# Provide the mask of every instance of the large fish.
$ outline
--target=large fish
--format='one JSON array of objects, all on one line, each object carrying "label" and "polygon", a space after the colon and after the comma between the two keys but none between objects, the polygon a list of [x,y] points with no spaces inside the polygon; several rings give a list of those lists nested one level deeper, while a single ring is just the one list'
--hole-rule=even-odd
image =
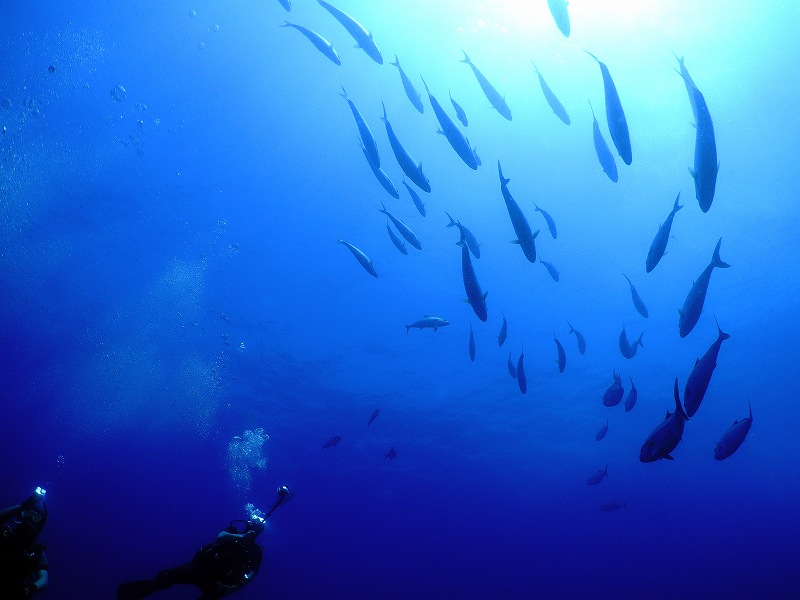
[{"label": "large fish", "polygon": [[378,277],[378,274],[371,259],[362,251],[353,245],[340,239],[337,239],[337,243],[342,244],[348,248],[353,255],[366,271],[376,278]]},{"label": "large fish", "polygon": [[642,332],[637,340],[632,344],[630,345],[624,325],[619,337],[619,347],[622,354],[625,358],[630,359],[634,357],[637,351],[639,346],[643,346],[642,340],[643,332]]},{"label": "large fish", "polygon": [[631,389],[625,401],[624,407],[626,412],[630,412],[634,407],[638,399],[638,392],[631,377],[629,377],[631,382]]},{"label": "large fish", "polygon": [[535,211],[541,213],[547,224],[547,225],[553,239],[557,239],[557,228],[554,220],[550,214],[543,209],[541,209],[534,201]]},{"label": "large fish", "polygon": [[473,329],[470,322],[470,327],[468,348],[470,359],[473,363],[476,355],[476,347]]},{"label": "large fish", "polygon": [[540,262],[547,270],[552,279],[556,282],[559,282],[560,278],[560,274],[556,267],[549,262],[541,260],[540,257]]},{"label": "large fish", "polygon": [[285,21],[285,24],[279,27],[290,27],[295,29],[301,33],[324,55],[337,65],[341,65],[340,59],[336,51],[331,44],[324,38],[318,34],[304,27]]},{"label": "large fish", "polygon": [[507,330],[508,324],[503,312],[503,320],[500,331],[498,335],[498,346],[501,347],[507,339]]},{"label": "large fish", "polygon": [[607,121],[610,134],[618,153],[625,164],[630,165],[632,161],[632,153],[629,132],[627,122],[615,84],[606,65],[589,52],[585,51],[590,56],[599,64],[604,83],[605,101]]},{"label": "large fish", "polygon": [[473,233],[468,228],[464,226],[458,221],[454,220],[446,211],[446,214],[451,222],[446,225],[446,227],[456,226],[461,234],[464,238],[470,250],[475,258],[480,258],[480,245]]},{"label": "large fish", "polygon": [[422,114],[424,114],[424,105],[421,99],[421,95],[416,89],[400,65],[397,55],[395,55],[395,62],[389,64],[397,67],[399,71],[403,87],[408,98],[416,109]]},{"label": "large fish", "polygon": [[387,223],[386,225],[389,236],[394,246],[403,254],[407,256],[408,252],[403,242],[399,237],[393,230],[390,225],[387,218]]},{"label": "large fish", "polygon": [[412,230],[401,220],[395,217],[386,210],[385,206],[382,202],[382,209],[379,209],[380,212],[388,216],[399,232],[412,246],[419,250],[422,250],[422,245]]},{"label": "large fish", "polygon": [[585,352],[586,348],[586,343],[585,338],[581,332],[573,328],[569,322],[567,323],[570,328],[569,333],[573,333],[575,334],[579,352],[582,356]]},{"label": "large fish", "polygon": [[425,315],[422,318],[410,324],[406,324],[407,334],[410,330],[410,328],[416,328],[420,329],[431,328],[436,332],[439,327],[449,326],[450,322],[443,318]]},{"label": "large fish", "polygon": [[522,351],[518,360],[516,370],[517,380],[519,388],[522,394],[525,394],[527,390],[527,379],[526,374],[524,368],[524,344],[522,347]]},{"label": "large fish", "polygon": [[649,249],[646,261],[646,272],[651,272],[658,263],[665,253],[670,234],[672,224],[675,214],[684,206],[679,204],[680,191],[675,200],[673,207],[666,220],[660,226],[653,240]]},{"label": "large fish", "polygon": [[452,119],[447,114],[441,106],[437,99],[433,96],[423,77],[423,82],[431,104],[440,126],[440,129],[436,132],[444,135],[454,150],[471,169],[477,170],[480,161],[474,148],[471,147],[467,138]]},{"label": "large fish", "polygon": [[624,390],[621,384],[621,376],[614,371],[613,375],[614,381],[607,389],[604,393],[603,398],[603,405],[610,407],[614,406],[620,403],[624,394]]},{"label": "large fish", "polygon": [[385,105],[383,105],[383,115],[381,118],[385,125],[387,133],[392,149],[401,168],[406,175],[421,189],[426,192],[430,192],[431,188],[428,178],[424,175],[421,162],[417,162],[399,141],[387,116]]},{"label": "large fish", "polygon": [[609,422],[607,418],[606,422],[599,430],[596,435],[596,441],[601,441],[607,435]]},{"label": "large fish", "polygon": [[604,478],[608,477],[608,463],[605,468],[598,471],[587,479],[587,485],[596,485],[600,483]]},{"label": "large fish", "polygon": [[342,92],[340,95],[348,102],[357,125],[362,142],[362,146],[365,150],[365,155],[369,163],[376,168],[380,168],[380,157],[375,139],[368,125],[362,115],[353,102],[348,96],[342,85]]},{"label": "large fish", "polygon": [[391,180],[381,167],[375,165],[372,161],[372,159],[366,147],[359,141],[363,153],[373,173],[378,181],[387,192],[394,198],[399,199],[399,193]]},{"label": "large fish", "polygon": [[694,160],[693,168],[688,169],[694,180],[696,197],[703,212],[707,212],[710,208],[714,197],[717,177],[719,168],[713,123],[703,95],[689,78],[684,77],[694,112],[696,133]]},{"label": "large fish", "polygon": [[507,185],[511,180],[504,178],[499,160],[498,161],[498,171],[501,184],[501,190],[513,228],[517,236],[513,243],[518,243],[527,259],[532,263],[536,263],[536,254],[535,239],[540,231],[532,232],[527,219],[514,199],[508,189]]},{"label": "large fish", "polygon": [[630,290],[634,306],[641,316],[645,318],[649,318],[649,312],[645,304],[638,293],[636,289],[628,277],[623,272],[623,275],[628,282],[630,286]]},{"label": "large fish", "polygon": [[614,157],[601,133],[599,125],[590,102],[593,119],[593,140],[597,156],[603,170],[612,182],[616,183],[618,180],[618,173]]},{"label": "large fish", "polygon": [[461,106],[454,100],[451,93],[449,92],[451,103],[456,113],[457,117],[464,127],[468,127],[468,119],[465,112]]},{"label": "large fish", "polygon": [[359,47],[364,50],[369,57],[379,64],[383,64],[383,58],[378,48],[373,39],[372,33],[365,28],[352,17],[323,0],[318,0],[319,4],[331,13],[334,18],[346,29],[354,39]]},{"label": "large fish", "polygon": [[736,420],[730,428],[725,432],[720,440],[716,445],[714,453],[714,458],[718,461],[726,459],[730,456],[738,449],[745,439],[751,427],[753,421],[752,410],[748,399],[749,412],[749,416],[742,420]]},{"label": "large fish", "polygon": [[556,361],[558,365],[559,370],[560,374],[564,372],[566,364],[566,354],[564,349],[562,345],[558,339],[554,336],[554,341],[556,345],[557,349],[557,357]]},{"label": "large fish", "polygon": [[599,507],[600,510],[606,512],[611,512],[627,506],[627,501],[623,502],[614,500],[603,504]]},{"label": "large fish", "polygon": [[470,252],[462,232],[461,238],[457,244],[461,249],[462,276],[465,290],[467,295],[467,300],[476,315],[481,321],[485,322],[488,318],[486,303],[485,301],[487,293],[482,292],[470,258]]},{"label": "large fish", "polygon": [[547,102],[557,117],[567,125],[570,125],[570,119],[565,109],[546,82],[533,61],[531,61],[539,80],[540,86]]},{"label": "large fish", "polygon": [[640,461],[644,463],[653,462],[661,459],[674,460],[671,453],[682,439],[685,423],[688,417],[681,406],[678,388],[678,381],[676,377],[674,385],[675,412],[671,413],[667,411],[665,419],[659,424],[647,438],[640,451]]},{"label": "large fish", "polygon": [[481,72],[475,66],[469,58],[465,51],[462,50],[464,57],[460,62],[464,63],[470,66],[477,79],[480,86],[487,98],[500,115],[511,122],[512,114],[504,98],[492,85]]},{"label": "large fish", "polygon": [[701,359],[697,360],[687,380],[684,392],[684,405],[686,414],[691,417],[696,413],[703,399],[709,385],[712,375],[717,363],[718,354],[720,350],[722,342],[730,338],[730,335],[722,331],[717,323],[718,333],[718,337],[711,345]]},{"label": "large fish", "polygon": [[570,27],[570,21],[568,11],[567,9],[569,2],[565,0],[547,0],[550,11],[558,28],[565,37],[569,37],[571,28]]},{"label": "large fish", "polygon": [[511,352],[509,352],[509,356],[507,362],[507,366],[510,376],[515,379],[517,378],[517,369],[515,363],[512,361],[511,356]]},{"label": "large fish", "polygon": [[421,216],[426,216],[426,211],[425,206],[419,194],[403,179],[402,182],[408,191],[411,198],[414,204]]},{"label": "large fish", "polygon": [[716,246],[710,263],[702,272],[698,278],[693,284],[686,298],[682,308],[679,312],[679,333],[682,338],[687,336],[692,330],[696,324],[702,312],[711,274],[714,268],[728,268],[730,265],[722,261],[719,254],[721,242],[721,237]]},{"label": "large fish", "polygon": [[368,421],[368,427],[379,415],[380,411],[379,409],[375,409],[371,414]]}]

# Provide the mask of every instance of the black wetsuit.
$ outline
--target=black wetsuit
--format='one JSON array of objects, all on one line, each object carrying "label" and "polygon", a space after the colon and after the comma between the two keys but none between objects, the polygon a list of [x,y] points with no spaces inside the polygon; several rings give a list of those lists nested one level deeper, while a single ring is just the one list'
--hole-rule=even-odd
[{"label": "black wetsuit", "polygon": [[43,545],[35,543],[32,548],[26,551],[7,549],[0,549],[0,598],[7,599],[22,598],[26,596],[19,595],[26,584],[32,584],[38,577],[39,570],[48,570],[48,564]]}]

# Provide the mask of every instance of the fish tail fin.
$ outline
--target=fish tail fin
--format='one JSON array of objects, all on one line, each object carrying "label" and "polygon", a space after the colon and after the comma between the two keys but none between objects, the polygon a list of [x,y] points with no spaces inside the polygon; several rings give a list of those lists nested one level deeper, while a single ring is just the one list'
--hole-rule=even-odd
[{"label": "fish tail fin", "polygon": [[575,331],[573,327],[569,321],[568,322],[568,326],[570,327],[570,331],[567,333],[573,333]]},{"label": "fish tail fin", "polygon": [[382,201],[381,203],[382,205],[382,209],[379,209],[379,213],[380,212],[387,215],[389,214],[385,207],[385,205]]},{"label": "fish tail fin", "polygon": [[639,337],[637,341],[638,345],[642,347],[644,347],[642,341],[643,333],[645,332],[642,332]]},{"label": "fish tail fin", "polygon": [[720,238],[715,248],[714,253],[712,257],[712,265],[717,268],[729,268],[730,266],[729,264],[721,260],[719,253],[721,242],[721,238]]},{"label": "fish tail fin", "polygon": [[472,63],[468,56],[466,52],[462,49],[463,55],[464,53],[464,58],[461,60],[459,61],[461,62],[469,65],[472,66]]},{"label": "fish tail fin", "polygon": [[599,63],[600,63],[599,59],[593,54],[589,52],[590,51],[584,49],[583,51]]},{"label": "fish tail fin", "polygon": [[632,387],[635,387],[634,383],[632,379],[632,376],[629,376],[629,378],[631,382]]},{"label": "fish tail fin", "polygon": [[382,100],[383,113],[383,117],[382,115],[381,119],[383,122],[388,124],[389,123],[385,106],[384,102]]},{"label": "fish tail fin", "polygon": [[405,326],[407,331],[407,335],[409,333],[411,326],[412,325],[406,324]]},{"label": "fish tail fin", "polygon": [[673,215],[685,206],[679,204],[680,192],[678,192],[672,211]]},{"label": "fish tail fin", "polygon": [[340,244],[344,244],[345,242],[341,239],[337,237],[335,243]]},{"label": "fish tail fin", "polygon": [[340,96],[347,100],[349,100],[349,98],[343,85],[342,86],[342,94],[341,92]]},{"label": "fish tail fin", "polygon": [[536,74],[539,74],[539,71],[534,61],[532,59],[531,61],[532,65]]},{"label": "fish tail fin", "polygon": [[676,411],[682,420],[689,421],[689,418],[681,404],[678,383],[678,378],[676,377],[675,379],[673,392],[676,405]]},{"label": "fish tail fin", "polygon": [[717,326],[718,330],[718,339],[721,341],[727,340],[731,337],[730,334],[726,333],[727,332],[722,331],[717,320],[716,316],[714,315],[715,322]]},{"label": "fish tail fin", "polygon": [[684,58],[683,56],[679,57],[673,50],[672,53],[675,58],[682,67],[684,63]]},{"label": "fish tail fin", "polygon": [[536,239],[540,232],[540,229],[538,229],[532,234],[532,238],[535,239]]},{"label": "fish tail fin", "polygon": [[390,62],[391,65],[400,68],[399,60],[396,54],[395,55],[395,62]]},{"label": "fish tail fin", "polygon": [[604,470],[605,476],[608,477],[608,468],[609,464],[608,462]]},{"label": "fish tail fin", "polygon": [[632,284],[630,280],[627,276],[626,274],[622,273],[625,278],[632,287]]},{"label": "fish tail fin", "polygon": [[283,25],[279,25],[279,27],[294,27],[294,24],[291,23],[285,20]]},{"label": "fish tail fin", "polygon": [[446,214],[450,220],[450,223],[445,227],[450,227],[455,226],[458,224],[456,222],[445,210]]},{"label": "fish tail fin", "polygon": [[590,100],[588,100],[593,117],[593,119],[597,120],[596,119],[595,114],[594,115],[593,107]]},{"label": "fish tail fin", "polygon": [[498,171],[500,180],[502,185],[507,185],[510,181],[510,179],[504,177],[503,174],[501,167],[500,161],[498,159]]},{"label": "fish tail fin", "polygon": [[430,95],[430,92],[426,82],[425,83],[424,76],[423,78],[420,74],[420,77],[423,82],[423,84],[427,93]]}]

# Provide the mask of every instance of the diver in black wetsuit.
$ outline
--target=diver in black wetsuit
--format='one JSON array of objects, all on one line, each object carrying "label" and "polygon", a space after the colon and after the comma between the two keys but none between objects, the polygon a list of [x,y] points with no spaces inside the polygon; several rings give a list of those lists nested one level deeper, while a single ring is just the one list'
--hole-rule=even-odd
[{"label": "diver in black wetsuit", "polygon": [[37,539],[45,524],[47,516],[47,509],[45,501],[45,490],[37,487],[35,492],[21,504],[12,506],[0,511],[0,598],[7,600],[27,600],[35,593],[46,588],[48,583],[48,564],[43,545]]},{"label": "diver in black wetsuit", "polygon": [[117,588],[117,600],[138,600],[177,584],[196,585],[202,593],[198,600],[216,600],[234,592],[250,582],[260,569],[263,548],[255,542],[264,529],[266,520],[278,506],[290,497],[288,488],[283,486],[277,490],[279,498],[264,517],[253,514],[246,523],[243,531],[239,532],[233,521],[226,529],[219,533],[214,541],[200,549],[189,563],[160,572],[154,580],[135,581],[122,584]]}]

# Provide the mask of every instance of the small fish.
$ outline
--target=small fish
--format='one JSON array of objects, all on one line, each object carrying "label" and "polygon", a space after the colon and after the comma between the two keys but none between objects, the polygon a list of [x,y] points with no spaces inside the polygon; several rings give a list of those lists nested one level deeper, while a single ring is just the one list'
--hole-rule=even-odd
[{"label": "small fish", "polygon": [[547,270],[552,279],[556,282],[559,282],[560,278],[559,272],[555,266],[548,262],[544,261],[540,257],[540,262]]},{"label": "small fish", "polygon": [[387,218],[387,223],[386,225],[389,236],[394,246],[403,254],[407,256],[408,252],[402,240],[398,236],[392,229]]},{"label": "small fish", "polygon": [[596,441],[601,441],[606,435],[608,431],[608,418],[606,422],[599,430],[596,435]]},{"label": "small fish", "polygon": [[589,102],[593,118],[593,140],[597,157],[603,170],[612,182],[617,183],[618,179],[618,172],[614,157],[601,133],[598,121],[595,116],[590,102]]},{"label": "small fish", "polygon": [[624,394],[624,390],[621,384],[621,376],[614,371],[613,376],[615,381],[608,387],[603,396],[603,405],[610,407],[614,406],[620,403]]},{"label": "small fish", "polygon": [[512,121],[512,114],[504,98],[492,85],[481,72],[477,69],[464,50],[464,57],[460,62],[464,63],[470,66],[477,79],[480,86],[487,98],[500,115],[509,121]]},{"label": "small fish", "polygon": [[524,346],[523,344],[521,353],[517,363],[517,380],[521,393],[525,394],[527,390],[527,380],[524,368]]},{"label": "small fish", "polygon": [[469,354],[471,362],[474,362],[476,353],[476,348],[474,335],[472,327],[470,322],[469,344],[468,345]]},{"label": "small fish", "polygon": [[467,296],[467,300],[476,315],[482,322],[486,322],[488,315],[486,304],[486,297],[488,292],[484,293],[481,289],[470,258],[470,254],[462,231],[461,239],[457,244],[461,249],[462,277],[465,290]]},{"label": "small fish", "polygon": [[446,227],[456,226],[465,240],[471,252],[475,258],[479,259],[481,254],[480,249],[480,245],[473,233],[466,227],[461,224],[460,221],[455,221],[446,211],[446,214],[451,222]]},{"label": "small fish", "polygon": [[605,512],[611,512],[627,506],[627,501],[623,503],[618,501],[610,501],[601,505],[599,509]]},{"label": "small fish", "polygon": [[679,333],[681,338],[686,337],[692,330],[696,324],[702,312],[711,274],[714,268],[730,268],[729,264],[722,261],[719,254],[721,242],[721,237],[715,248],[710,264],[706,267],[692,286],[679,313]]},{"label": "small fish", "polygon": [[341,441],[341,437],[337,435],[335,435],[328,439],[322,446],[323,449],[328,448],[334,447]]},{"label": "small fish", "polygon": [[370,426],[373,421],[379,416],[380,411],[379,409],[375,409],[371,414],[368,421],[368,426]]},{"label": "small fish", "polygon": [[605,102],[607,122],[610,134],[618,153],[625,164],[630,165],[632,161],[632,153],[628,125],[615,84],[606,65],[590,52],[583,50],[597,62],[600,68],[604,84]]},{"label": "small fish", "polygon": [[625,401],[624,407],[626,412],[630,412],[634,407],[638,399],[638,392],[631,377],[629,376],[631,383],[631,389]]},{"label": "small fish", "polygon": [[417,162],[406,149],[398,139],[387,117],[386,109],[384,104],[382,120],[385,124],[390,143],[399,165],[405,174],[421,189],[426,192],[431,192],[431,187],[428,178],[423,174],[421,162]]},{"label": "small fish", "polygon": [[375,168],[380,168],[380,158],[375,139],[366,121],[351,99],[348,96],[344,87],[342,85],[342,93],[340,94],[348,103],[357,125],[361,139],[363,149],[366,157],[371,166]]},{"label": "small fish", "polygon": [[560,374],[564,372],[566,364],[566,355],[563,347],[559,340],[554,336],[554,341],[556,345],[557,349],[557,357],[556,361],[558,365],[559,370]]},{"label": "small fish", "polygon": [[554,220],[549,213],[542,209],[534,202],[535,210],[540,213],[541,213],[547,224],[549,230],[553,239],[557,239],[557,230],[556,225]]},{"label": "small fish", "polygon": [[358,46],[366,52],[369,57],[379,64],[383,64],[383,58],[370,32],[354,19],[342,11],[336,8],[323,0],[318,0],[319,4],[329,12],[348,32],[355,40]]},{"label": "small fish", "polygon": [[679,204],[680,191],[675,200],[673,207],[666,220],[660,226],[651,244],[646,261],[646,272],[651,272],[659,262],[665,253],[673,221],[675,214],[684,206]]},{"label": "small fish", "polygon": [[511,352],[509,352],[509,355],[507,363],[508,370],[511,377],[515,379],[517,378],[517,370],[516,366],[512,360],[511,357]]},{"label": "small fish", "polygon": [[569,333],[574,333],[576,337],[579,352],[582,356],[585,352],[586,348],[586,342],[583,334],[579,331],[573,328],[569,322],[567,323],[570,328]]},{"label": "small fish", "polygon": [[667,411],[665,419],[650,434],[640,450],[640,461],[644,463],[657,461],[661,459],[674,460],[671,453],[682,439],[685,423],[689,419],[681,406],[678,388],[678,381],[676,377],[674,385],[675,412],[671,413]]},{"label": "small fish", "polygon": [[430,91],[424,79],[423,83],[428,94],[431,104],[440,126],[440,129],[436,131],[444,136],[458,155],[471,169],[476,170],[480,164],[480,160],[474,148],[470,146],[468,139],[444,110],[438,101]]},{"label": "small fish", "polygon": [[291,11],[291,0],[279,0],[280,3],[286,11]]},{"label": "small fish", "polygon": [[637,340],[632,344],[630,345],[624,325],[619,337],[619,347],[622,354],[625,358],[630,359],[635,356],[639,346],[643,346],[642,340],[643,332],[642,332]]},{"label": "small fish", "polygon": [[421,216],[426,216],[426,211],[425,206],[419,194],[403,179],[403,183],[408,191],[411,197],[414,204]]},{"label": "small fish", "polygon": [[378,274],[371,259],[359,249],[353,245],[340,239],[337,239],[337,243],[345,245],[366,271],[376,278],[378,277]]},{"label": "small fish", "polygon": [[718,333],[718,337],[711,345],[702,358],[697,360],[687,380],[684,392],[684,406],[687,416],[691,418],[697,411],[703,399],[709,385],[714,370],[716,366],[719,352],[723,341],[729,339],[730,335],[722,331],[717,322]]},{"label": "small fish", "polygon": [[422,245],[412,230],[402,221],[394,216],[386,210],[385,206],[382,202],[382,209],[379,209],[380,212],[388,216],[388,217],[392,222],[403,237],[414,247],[419,250],[422,250]]},{"label": "small fish", "polygon": [[503,312],[503,320],[500,331],[498,335],[498,346],[501,347],[507,339],[507,321]]},{"label": "small fish", "polygon": [[569,2],[565,0],[547,0],[548,6],[555,22],[558,28],[565,37],[570,37],[570,21],[568,11],[567,9]]},{"label": "small fish", "polygon": [[419,113],[424,114],[424,105],[422,102],[420,93],[416,89],[400,65],[397,55],[395,55],[395,62],[389,64],[397,67],[399,71],[403,87],[408,98]]},{"label": "small fish", "polygon": [[501,192],[505,201],[508,213],[517,238],[513,243],[518,243],[523,251],[526,258],[532,263],[536,263],[536,256],[535,239],[538,235],[539,229],[533,234],[527,219],[508,189],[507,185],[511,179],[504,178],[499,159],[498,161],[498,171],[501,184]]},{"label": "small fish", "polygon": [[429,328],[433,328],[435,333],[439,327],[443,327],[448,325],[451,323],[445,319],[438,317],[425,315],[414,323],[405,325],[408,333],[412,327],[422,329]]},{"label": "small fish", "polygon": [[384,452],[385,459],[393,460],[396,458],[397,454],[396,449],[395,451],[394,447],[390,447],[389,451],[385,453]]},{"label": "small fish", "polygon": [[341,65],[341,62],[337,52],[327,40],[318,34],[304,27],[285,21],[285,25],[280,25],[280,27],[290,27],[295,29],[301,33],[324,55],[337,65]]},{"label": "small fish", "polygon": [[730,428],[725,432],[720,440],[716,445],[714,453],[715,460],[720,461],[725,459],[732,455],[741,445],[747,436],[751,427],[753,421],[752,408],[748,399],[749,412],[749,416],[742,420],[736,420]]},{"label": "small fish", "polygon": [[596,485],[600,483],[606,477],[608,477],[608,463],[605,468],[598,471],[587,479],[587,485]]},{"label": "small fish", "polygon": [[372,161],[372,159],[363,143],[360,143],[361,148],[373,173],[378,181],[387,192],[394,198],[399,199],[399,193],[391,180],[385,172],[381,168],[376,166]]},{"label": "small fish", "polygon": [[633,302],[636,309],[642,317],[647,318],[649,317],[649,312],[645,304],[638,293],[636,289],[627,276],[623,272],[623,275],[628,282],[630,286],[630,290]]},{"label": "small fish", "polygon": [[565,109],[546,82],[533,61],[531,61],[536,74],[537,74],[542,91],[548,104],[551,108],[556,116],[566,125],[570,125],[570,119]]},{"label": "small fish", "polygon": [[464,127],[468,127],[468,120],[465,112],[461,106],[452,98],[452,94],[449,92],[451,102],[456,113],[457,117]]}]

